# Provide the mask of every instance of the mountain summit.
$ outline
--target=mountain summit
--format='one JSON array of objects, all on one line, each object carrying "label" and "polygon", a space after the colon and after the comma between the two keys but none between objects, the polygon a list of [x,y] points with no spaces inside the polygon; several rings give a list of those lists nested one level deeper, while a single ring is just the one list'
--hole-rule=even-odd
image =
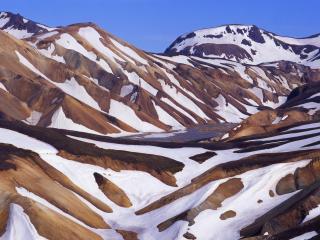
[{"label": "mountain summit", "polygon": [[47,32],[54,29],[25,18],[19,14],[14,14],[10,12],[0,12],[0,29],[8,33],[9,33],[19,39],[27,38],[33,36],[34,34]]},{"label": "mountain summit", "polygon": [[199,30],[181,36],[175,40],[165,52],[166,54],[173,55],[180,54],[184,55],[211,58],[221,58],[249,64],[258,64],[267,62],[284,61],[290,61],[304,64],[310,66],[316,64],[315,61],[319,62],[320,56],[320,34],[305,38],[299,38],[283,37],[259,28],[254,25],[225,25],[219,27]]}]

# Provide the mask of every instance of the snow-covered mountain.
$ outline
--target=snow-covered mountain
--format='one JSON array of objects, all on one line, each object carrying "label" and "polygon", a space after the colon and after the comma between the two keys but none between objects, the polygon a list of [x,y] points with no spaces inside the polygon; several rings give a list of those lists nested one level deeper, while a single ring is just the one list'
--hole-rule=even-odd
[{"label": "snow-covered mountain", "polygon": [[319,67],[320,63],[320,34],[315,35],[305,38],[299,38],[283,37],[259,28],[254,25],[227,25],[214,28],[204,29],[192,32],[181,36],[175,40],[165,52],[171,55],[181,54],[191,56],[210,58],[218,58],[227,59],[243,63],[252,64],[258,64],[267,62],[284,61],[290,61],[310,66]]},{"label": "snow-covered mountain", "polygon": [[[3,12],[0,16],[0,164],[0,240],[204,240],[319,239],[320,173],[320,97],[319,36],[302,39],[281,37],[253,26],[232,25],[198,31],[179,38],[164,54],[147,53],[116,37],[92,23],[81,23],[63,27],[51,28],[15,14]],[[180,133],[184,134],[181,141],[171,140]],[[214,128],[217,134],[208,135]],[[109,134],[125,135],[115,137]]]},{"label": "snow-covered mountain", "polygon": [[[170,56],[147,53],[116,37],[91,23],[70,25],[66,27],[52,28],[45,27],[37,32],[30,31],[30,36],[21,40],[9,36],[3,32],[1,33],[3,53],[10,61],[1,61],[2,69],[13,74],[4,74],[1,83],[7,99],[16,99],[11,108],[16,108],[16,111],[7,111],[5,106],[0,110],[10,118],[24,121],[34,125],[100,133],[116,133],[144,131],[156,132],[215,122],[239,122],[256,112],[262,107],[274,107],[280,105],[292,89],[317,78],[320,71],[298,63],[282,61],[262,64],[255,66],[223,59],[210,59],[191,56]],[[22,23],[38,26],[45,26],[15,15],[3,12],[2,16],[12,16],[3,27],[4,31],[15,37],[17,32],[11,29],[28,29]],[[25,87],[25,91],[15,91],[18,83],[20,87],[23,81]],[[10,22],[19,22],[18,26],[7,24]],[[11,21],[14,17],[21,20]]]}]

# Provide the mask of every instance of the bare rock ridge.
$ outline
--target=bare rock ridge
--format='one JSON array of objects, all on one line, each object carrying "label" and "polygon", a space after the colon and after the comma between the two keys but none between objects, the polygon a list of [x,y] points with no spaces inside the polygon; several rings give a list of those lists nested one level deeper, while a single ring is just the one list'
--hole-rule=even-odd
[{"label": "bare rock ridge", "polygon": [[[318,239],[320,235],[320,48],[320,35],[299,39],[280,36],[254,26],[230,25],[196,31],[179,37],[163,54],[147,53],[107,32],[93,23],[82,23],[52,28],[12,13],[2,11],[0,18],[0,240],[160,240],[205,240]],[[171,137],[178,133],[199,134],[220,128],[220,135],[215,137],[201,137],[176,141]],[[163,140],[153,140],[150,135]]]}]

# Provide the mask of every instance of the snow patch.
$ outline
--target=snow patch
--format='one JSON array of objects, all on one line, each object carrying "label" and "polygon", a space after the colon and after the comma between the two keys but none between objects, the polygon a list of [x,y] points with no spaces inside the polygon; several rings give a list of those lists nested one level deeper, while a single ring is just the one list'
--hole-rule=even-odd
[{"label": "snow patch", "polygon": [[0,237],[0,240],[45,240],[47,239],[39,235],[37,231],[31,222],[29,216],[27,215],[26,214],[21,206],[17,204],[11,204],[10,207],[10,211],[8,224],[6,228],[6,231],[4,235]]}]

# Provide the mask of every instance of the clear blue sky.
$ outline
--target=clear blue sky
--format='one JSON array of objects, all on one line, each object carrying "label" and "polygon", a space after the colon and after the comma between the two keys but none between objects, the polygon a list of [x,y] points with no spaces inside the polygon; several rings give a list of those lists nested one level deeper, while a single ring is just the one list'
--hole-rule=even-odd
[{"label": "clear blue sky", "polygon": [[283,35],[300,37],[307,36],[320,32],[320,0],[92,0],[88,1],[82,0],[9,0],[1,2],[1,10],[14,12],[36,21],[52,26],[65,25],[80,22],[94,22],[101,26],[108,31],[137,46],[148,51],[161,52],[180,35],[200,28],[211,27],[231,23],[254,24],[267,30]]}]

